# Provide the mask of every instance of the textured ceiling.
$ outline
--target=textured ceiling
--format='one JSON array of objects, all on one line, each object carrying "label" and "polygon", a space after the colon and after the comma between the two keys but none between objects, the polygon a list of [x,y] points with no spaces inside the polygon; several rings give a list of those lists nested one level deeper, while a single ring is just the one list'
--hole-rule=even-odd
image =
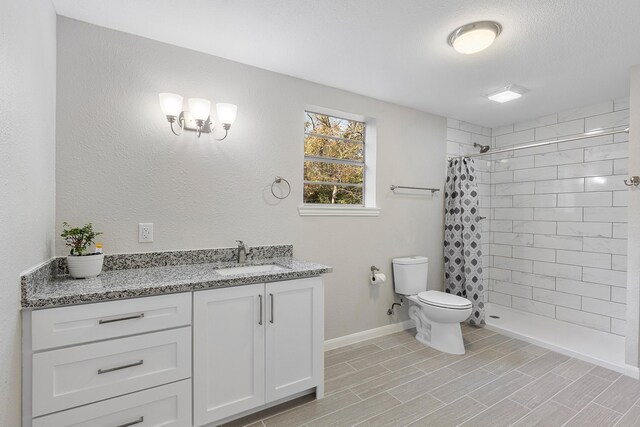
[{"label": "textured ceiling", "polygon": [[[237,0],[52,0],[61,15],[168,43],[441,115],[487,126],[498,126],[608,99],[628,96],[628,72],[631,65],[640,64],[640,0]],[[447,35],[460,24],[487,19],[502,23],[503,33],[488,50],[471,56],[461,55],[446,45]],[[483,94],[512,82],[527,87],[531,92],[511,103],[497,104],[486,99]]]}]

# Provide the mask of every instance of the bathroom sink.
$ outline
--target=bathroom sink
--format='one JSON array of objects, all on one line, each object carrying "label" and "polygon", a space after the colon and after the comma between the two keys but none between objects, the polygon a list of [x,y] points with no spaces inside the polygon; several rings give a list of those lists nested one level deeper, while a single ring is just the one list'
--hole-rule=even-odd
[{"label": "bathroom sink", "polygon": [[287,270],[287,268],[274,264],[266,264],[264,265],[256,265],[233,267],[225,268],[221,268],[216,270],[218,274],[225,276],[232,275],[250,274],[261,273],[269,273]]}]

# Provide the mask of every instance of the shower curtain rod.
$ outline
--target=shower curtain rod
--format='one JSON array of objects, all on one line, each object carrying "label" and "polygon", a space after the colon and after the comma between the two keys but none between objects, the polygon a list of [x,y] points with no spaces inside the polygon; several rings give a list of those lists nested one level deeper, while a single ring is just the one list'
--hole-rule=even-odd
[{"label": "shower curtain rod", "polygon": [[585,139],[595,137],[613,135],[623,133],[629,133],[629,128],[625,128],[627,129],[615,131],[594,133],[590,133],[575,137],[558,140],[548,141],[537,143],[530,144],[497,150],[493,151],[489,150],[488,152],[484,153],[477,153],[468,155],[452,157],[455,158],[468,158],[494,154],[512,151],[549,145]]}]

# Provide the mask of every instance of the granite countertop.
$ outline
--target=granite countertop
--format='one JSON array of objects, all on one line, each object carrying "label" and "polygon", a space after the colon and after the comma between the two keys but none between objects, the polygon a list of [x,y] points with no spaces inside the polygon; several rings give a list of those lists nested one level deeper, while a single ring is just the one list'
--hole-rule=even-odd
[{"label": "granite countertop", "polygon": [[[241,264],[231,261],[226,257],[222,257],[214,262],[199,262],[183,264],[147,267],[143,262],[131,263],[122,269],[111,269],[103,272],[98,277],[89,279],[74,279],[57,271],[42,271],[35,269],[22,278],[23,291],[22,300],[23,308],[43,308],[165,294],[277,281],[316,276],[331,272],[332,268],[325,265],[299,260],[289,256],[270,257],[266,256],[256,256]],[[217,270],[223,268],[252,266],[266,264],[274,264],[284,268],[282,270],[224,275],[220,274]],[[184,252],[180,262],[185,262],[184,254],[195,251]],[[64,269],[58,266],[58,270],[64,273]],[[123,257],[126,255],[118,255],[114,257]],[[281,254],[277,251],[271,254]],[[46,269],[47,265],[39,268]]]}]

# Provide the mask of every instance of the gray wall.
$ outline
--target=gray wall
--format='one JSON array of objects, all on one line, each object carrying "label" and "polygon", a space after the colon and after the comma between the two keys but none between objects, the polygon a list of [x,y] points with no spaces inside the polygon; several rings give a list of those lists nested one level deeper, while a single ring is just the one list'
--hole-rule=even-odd
[{"label": "gray wall", "polygon": [[56,50],[55,39],[56,17],[50,0],[3,0],[0,18],[0,249],[0,326],[0,426],[20,426],[21,391],[21,343],[19,274],[24,270],[53,256],[54,203],[55,191],[55,58]]},{"label": "gray wall", "polygon": [[[63,220],[78,224],[91,221],[105,234],[102,239],[107,253],[233,246],[236,238],[251,244],[293,243],[296,256],[334,266],[334,272],[326,277],[326,339],[334,338],[404,320],[406,313],[390,317],[385,313],[395,297],[390,282],[374,290],[368,283],[369,267],[374,263],[390,276],[392,257],[421,253],[430,257],[430,280],[432,288],[441,289],[443,208],[441,195],[395,195],[389,191],[389,184],[443,186],[446,142],[446,123],[444,118],[131,35],[64,18],[58,18],[57,233]],[[376,118],[377,122],[377,203],[381,210],[380,217],[300,217],[297,210],[302,201],[303,112],[307,103]],[[158,105],[158,92],[175,92],[187,97],[204,97],[216,102],[237,103],[240,112],[227,140],[218,143],[190,132],[178,138],[171,133]],[[277,203],[268,190],[276,174],[291,181],[292,196]],[[137,223],[154,222],[155,243],[137,244]],[[67,252],[58,239],[57,254]]]}]

